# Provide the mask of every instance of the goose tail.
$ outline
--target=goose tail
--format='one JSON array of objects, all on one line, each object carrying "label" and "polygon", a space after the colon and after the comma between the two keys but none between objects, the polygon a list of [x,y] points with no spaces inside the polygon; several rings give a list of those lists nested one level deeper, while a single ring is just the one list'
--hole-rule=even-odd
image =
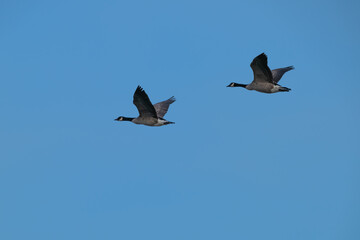
[{"label": "goose tail", "polygon": [[291,89],[286,87],[281,87],[280,86],[279,91],[283,92],[287,92],[291,91]]}]

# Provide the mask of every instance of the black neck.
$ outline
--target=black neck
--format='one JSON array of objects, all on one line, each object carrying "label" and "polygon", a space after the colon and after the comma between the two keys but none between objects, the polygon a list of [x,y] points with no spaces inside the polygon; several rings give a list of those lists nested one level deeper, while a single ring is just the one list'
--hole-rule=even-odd
[{"label": "black neck", "polygon": [[131,121],[136,118],[133,118],[123,117],[123,121]]},{"label": "black neck", "polygon": [[233,87],[241,87],[246,88],[247,84],[244,84],[234,83]]}]

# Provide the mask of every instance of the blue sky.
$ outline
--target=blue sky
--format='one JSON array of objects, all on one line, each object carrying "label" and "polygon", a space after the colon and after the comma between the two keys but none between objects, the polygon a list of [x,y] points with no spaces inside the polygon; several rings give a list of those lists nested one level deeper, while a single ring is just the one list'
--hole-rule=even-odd
[{"label": "blue sky", "polygon": [[[0,105],[1,109],[0,162],[0,238],[9,240],[32,239],[90,239],[163,240],[222,239],[317,239],[359,239],[360,235],[360,152],[359,63],[360,21],[358,1],[71,1],[4,1],[0,1]],[[294,65],[296,70],[286,73],[280,83],[293,90],[288,93],[267,94],[225,87],[231,82],[250,83],[253,76],[249,65],[253,58],[263,52],[268,55],[270,69]],[[138,114],[131,98],[137,86],[141,85],[154,103],[173,96],[177,98],[165,118],[177,124],[156,128],[112,121],[119,115],[134,117]]]}]

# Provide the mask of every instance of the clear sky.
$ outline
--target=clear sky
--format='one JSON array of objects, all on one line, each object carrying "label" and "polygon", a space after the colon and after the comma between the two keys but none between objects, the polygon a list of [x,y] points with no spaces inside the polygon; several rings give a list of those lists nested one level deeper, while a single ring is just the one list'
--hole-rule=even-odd
[{"label": "clear sky", "polygon": [[[354,240],[360,239],[360,96],[359,62],[360,46],[360,1],[197,1],[144,1],[79,1],[24,1],[2,0],[0,4],[0,98],[1,119],[0,132],[0,240],[77,240],[81,239],[168,240],[240,240],[289,240]],[[239,88],[225,88],[231,82],[250,83],[254,77],[249,63],[261,52],[267,53],[270,69],[294,65],[296,69],[285,74],[280,84],[293,90],[287,93],[264,94]],[[166,119],[177,123],[157,128],[113,121],[118,116],[136,117],[138,113],[131,100],[137,85],[143,86],[153,103],[175,96],[178,100],[170,107]]]}]

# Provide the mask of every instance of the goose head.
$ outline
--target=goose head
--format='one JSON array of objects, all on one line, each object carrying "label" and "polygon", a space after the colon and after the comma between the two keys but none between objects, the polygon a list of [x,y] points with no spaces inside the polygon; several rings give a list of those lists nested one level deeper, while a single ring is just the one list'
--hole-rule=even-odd
[{"label": "goose head", "polygon": [[130,118],[122,116],[117,117],[119,118],[113,119],[116,121],[131,121],[135,118]]},{"label": "goose head", "polygon": [[123,121],[125,119],[123,118],[125,117],[121,116],[113,120],[118,121]]}]

